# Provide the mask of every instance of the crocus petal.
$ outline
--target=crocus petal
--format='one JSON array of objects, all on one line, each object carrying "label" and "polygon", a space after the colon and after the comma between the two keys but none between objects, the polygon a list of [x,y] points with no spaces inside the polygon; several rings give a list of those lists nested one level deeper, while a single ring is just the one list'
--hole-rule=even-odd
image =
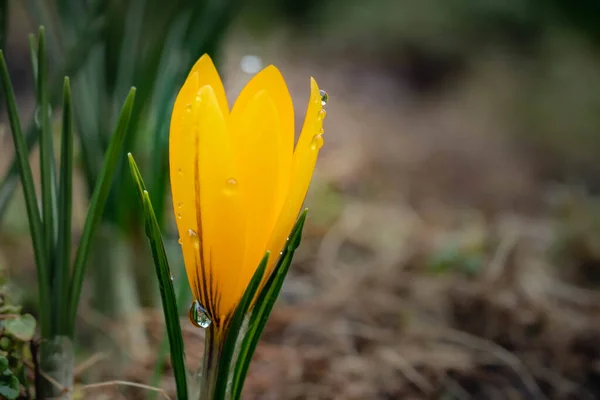
[{"label": "crocus petal", "polygon": [[282,249],[286,239],[297,217],[309,187],[319,151],[323,143],[322,128],[324,113],[319,88],[315,80],[311,77],[311,92],[304,123],[299,140],[294,151],[292,169],[291,186],[272,235],[268,248]]},{"label": "crocus petal", "polygon": [[240,282],[243,287],[247,285],[266,250],[266,244],[271,234],[279,209],[276,205],[281,195],[281,181],[283,176],[289,179],[290,172],[282,170],[281,163],[283,157],[279,151],[283,138],[279,116],[275,104],[270,95],[265,89],[256,93],[244,108],[233,108],[231,121],[232,131],[235,132],[240,181],[243,194],[244,206],[248,212],[246,230],[247,247]]},{"label": "crocus petal", "polygon": [[219,106],[218,101],[211,86],[204,86],[198,92],[193,112],[196,116],[199,141],[196,145],[198,156],[197,162],[198,168],[194,182],[196,190],[200,195],[199,202],[196,206],[201,215],[201,231],[195,232],[201,248],[202,267],[201,276],[201,292],[206,291],[208,300],[206,307],[214,323],[219,324],[234,308],[241,296],[235,285],[240,273],[246,243],[245,236],[245,222],[246,218],[242,204],[241,187],[226,122]]},{"label": "crocus petal", "polygon": [[[286,195],[289,188],[290,182],[292,163],[292,157],[294,145],[294,108],[290,94],[284,79],[279,70],[275,66],[270,65],[254,76],[244,88],[238,97],[231,112],[234,121],[252,101],[259,92],[264,90],[268,93],[275,106],[279,122],[279,136],[276,140],[278,144],[277,150],[279,161],[278,174],[276,183],[278,187],[278,197],[274,206],[277,210],[281,207],[287,196]],[[236,136],[232,141],[237,144],[237,135],[242,134],[234,129],[231,133]],[[269,115],[264,117],[268,119]]]},{"label": "crocus petal", "polygon": [[[212,60],[208,54],[204,54],[195,64],[189,74],[186,83],[182,89],[186,88],[191,91],[191,96],[195,96],[198,89],[206,85],[211,86],[216,97],[221,111],[226,118],[229,113],[229,108],[225,90],[221,79]],[[197,86],[193,87],[187,85],[187,83],[194,74],[197,74]]]}]

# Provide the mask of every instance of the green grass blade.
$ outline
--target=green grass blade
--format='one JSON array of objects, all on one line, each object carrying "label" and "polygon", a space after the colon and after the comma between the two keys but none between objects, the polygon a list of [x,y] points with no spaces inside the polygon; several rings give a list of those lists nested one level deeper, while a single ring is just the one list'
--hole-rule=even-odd
[{"label": "green grass blade", "polygon": [[[39,119],[41,131],[40,140],[40,156],[41,188],[42,220],[44,228],[44,233],[46,256],[49,267],[50,280],[54,279],[55,260],[56,226],[57,218],[56,213],[57,207],[56,190],[55,185],[56,179],[54,175],[55,166],[52,133],[50,124],[47,77],[45,33],[44,27],[40,27],[38,41],[37,66],[37,112]],[[49,286],[52,281],[48,281]]]},{"label": "green grass blade", "polygon": [[[20,170],[18,157],[15,156],[9,169],[0,184],[0,221],[2,220],[3,216],[7,209],[13,194],[20,180]],[[27,128],[25,135],[25,139],[27,151],[30,152],[37,140],[37,129],[35,123],[31,122]]]},{"label": "green grass blade", "polygon": [[231,367],[231,363],[239,337],[240,332],[245,318],[259,287],[265,272],[266,267],[270,254],[268,250],[258,266],[235,311],[230,323],[224,343],[219,363],[218,379],[216,384],[215,393],[215,399],[225,399],[229,380],[229,374]]},{"label": "green grass blade", "polygon": [[[7,32],[8,32],[8,12],[9,14],[8,0],[0,0],[0,49],[5,49]],[[2,100],[0,97],[0,111],[2,111]]]},{"label": "green grass blade", "polygon": [[[151,379],[149,385],[153,387],[159,387],[163,372],[166,360],[170,353],[169,337],[168,334],[164,334],[160,345],[159,352],[156,358]],[[179,305],[180,306],[188,296],[189,290],[187,279],[184,277],[178,280],[176,296],[179,312],[181,312]],[[148,400],[154,400],[157,396],[157,392],[152,392],[148,394]]]},{"label": "green grass blade", "polygon": [[187,381],[184,357],[184,347],[176,298],[167,257],[159,226],[150,199],[139,170],[132,155],[128,154],[129,163],[133,179],[136,183],[143,204],[146,234],[149,240],[157,275],[170,348],[171,358],[175,377],[178,400],[187,400]]},{"label": "green grass blade", "polygon": [[36,96],[38,92],[38,78],[37,80],[38,72],[38,42],[34,34],[29,34],[28,37],[29,41],[29,45],[30,57],[32,65],[32,70],[34,78],[34,85]]},{"label": "green grass blade", "polygon": [[51,306],[49,294],[46,254],[44,244],[44,232],[38,207],[31,167],[28,158],[28,151],[23,135],[14,92],[3,53],[0,49],[0,72],[15,149],[16,157],[19,163],[19,167],[27,211],[30,231],[32,240],[37,271],[39,300],[40,306],[40,320],[42,337],[46,337],[49,332],[50,324],[50,311]]},{"label": "green grass blade", "polygon": [[59,219],[57,253],[57,268],[54,283],[55,298],[56,300],[55,306],[57,311],[58,319],[56,323],[63,334],[69,328],[65,326],[60,326],[64,320],[64,316],[68,302],[69,288],[70,262],[72,229],[72,199],[73,177],[73,142],[72,119],[72,103],[69,77],[65,77],[64,81],[63,98],[63,107],[61,145],[60,180],[59,193]]},{"label": "green grass blade", "polygon": [[135,96],[135,88],[131,88],[122,108],[117,125],[112,137],[92,195],[82,234],[73,267],[72,278],[70,283],[69,300],[69,310],[67,320],[68,334],[73,335],[77,311],[87,260],[90,250],[92,239],[102,215],[121,153],[124,141],[127,133]]},{"label": "green grass blade", "polygon": [[236,400],[240,399],[245,379],[255,350],[276,300],[278,296],[292,261],[294,253],[300,243],[303,228],[306,217],[307,210],[304,210],[300,215],[291,233],[288,241],[269,279],[259,295],[251,315],[246,334],[242,342],[234,371],[232,385],[232,399]]}]

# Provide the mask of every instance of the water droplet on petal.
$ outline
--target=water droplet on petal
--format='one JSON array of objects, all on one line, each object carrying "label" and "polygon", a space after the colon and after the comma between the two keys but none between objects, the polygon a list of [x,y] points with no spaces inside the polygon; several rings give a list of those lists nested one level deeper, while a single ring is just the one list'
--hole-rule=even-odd
[{"label": "water droplet on petal", "polygon": [[180,238],[179,237],[178,242],[181,246],[182,242],[182,239]]},{"label": "water droplet on petal", "polygon": [[231,177],[232,178],[227,179],[224,190],[225,194],[229,195],[233,195],[236,191],[238,182],[237,181],[235,178]]},{"label": "water droplet on petal", "polygon": [[189,237],[190,237],[195,248],[198,249],[200,245],[200,240],[195,230],[191,229],[189,229],[188,232]]},{"label": "water droplet on petal", "polygon": [[178,169],[178,174],[181,175],[183,174],[182,168],[180,166]]},{"label": "water droplet on petal", "polygon": [[178,202],[177,205],[178,208],[181,209],[183,204],[183,202]]},{"label": "water droplet on petal", "polygon": [[174,277],[172,273],[170,276],[171,281],[175,280],[174,279]]},{"label": "water droplet on petal", "polygon": [[316,150],[320,149],[323,146],[324,142],[322,135],[323,134],[318,134],[314,136],[311,142],[311,148],[312,150]]},{"label": "water droplet on petal", "polygon": [[186,106],[186,111],[190,113],[192,112],[192,104],[190,103],[189,102]]},{"label": "water droplet on petal", "polygon": [[326,116],[327,113],[325,109],[320,109],[322,110],[319,110],[318,116],[318,120],[323,121]]},{"label": "water droplet on petal", "polygon": [[177,219],[181,220],[182,218],[181,213],[179,212],[176,213]]},{"label": "water droplet on petal", "polygon": [[328,95],[326,91],[322,90],[320,90],[321,104],[323,107],[327,104],[328,100]]},{"label": "water droplet on petal", "polygon": [[191,305],[189,311],[188,315],[191,323],[195,326],[201,328],[208,328],[212,322],[208,316],[206,311],[198,301],[194,300]]}]

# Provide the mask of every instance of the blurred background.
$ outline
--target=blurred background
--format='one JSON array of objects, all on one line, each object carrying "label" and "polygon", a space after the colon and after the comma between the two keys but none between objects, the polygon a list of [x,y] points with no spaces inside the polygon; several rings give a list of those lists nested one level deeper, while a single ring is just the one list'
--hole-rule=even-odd
[{"label": "blurred background", "polygon": [[[75,237],[80,232],[98,164],[119,107],[131,85],[139,87],[129,148],[143,163],[143,175],[149,179],[165,235],[171,240],[171,263],[176,268],[189,363],[196,368],[202,355],[202,333],[185,318],[190,299],[178,252],[166,176],[166,135],[173,97],[195,59],[207,51],[216,59],[232,103],[247,80],[270,63],[281,69],[294,99],[298,129],[303,121],[311,75],[329,93],[324,145],[306,204],[310,210],[304,240],[252,364],[245,390],[249,399],[600,399],[600,176],[600,3],[594,0],[370,0],[293,0],[203,1],[193,5],[181,0],[166,6],[158,1],[8,1],[8,33],[2,40],[24,120],[35,117],[35,94],[26,36],[43,23],[49,31],[50,74],[72,76],[79,153],[74,217]],[[161,360],[163,320],[133,187],[124,174],[115,184],[84,291],[78,329],[78,380],[81,384],[120,379],[157,386],[175,394],[168,363]],[[18,186],[2,214],[0,233],[0,265],[19,301],[35,315],[35,270],[22,195]],[[146,390],[109,386],[86,393],[86,398],[148,398]],[[12,146],[3,108],[0,156],[0,172],[7,175],[12,161]]]}]

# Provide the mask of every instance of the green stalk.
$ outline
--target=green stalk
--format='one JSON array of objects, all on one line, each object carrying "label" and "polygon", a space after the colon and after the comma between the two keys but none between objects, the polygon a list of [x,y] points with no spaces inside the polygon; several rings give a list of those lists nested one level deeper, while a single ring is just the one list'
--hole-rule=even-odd
[{"label": "green stalk", "polygon": [[57,250],[57,267],[54,282],[55,316],[56,320],[55,323],[59,332],[63,334],[67,333],[66,327],[60,325],[64,319],[65,307],[68,303],[68,294],[71,251],[72,221],[73,153],[72,112],[71,94],[69,78],[65,77],[64,81],[63,100],[63,113],[62,128],[60,174],[59,201],[59,225]]},{"label": "green stalk", "polygon": [[199,400],[225,400],[215,397],[218,387],[221,358],[223,351],[223,340],[222,333],[215,324],[211,324],[205,331],[205,342],[202,371],[199,375],[200,381],[200,391]]},{"label": "green stalk", "polygon": [[[42,217],[44,229],[44,233],[46,257],[49,264],[50,279],[53,279],[55,272],[55,256],[54,252],[55,244],[55,221],[58,219],[55,217],[56,205],[55,177],[52,176],[55,170],[52,137],[48,113],[49,109],[47,86],[46,52],[45,39],[45,32],[44,27],[40,27],[38,41],[38,53],[37,60],[38,64],[37,73],[37,78],[38,102],[37,111],[40,118],[40,126],[41,130],[40,143],[41,194],[42,210]],[[49,286],[51,281],[46,282]]]},{"label": "green stalk", "polygon": [[51,377],[55,383],[42,376],[40,387],[41,391],[37,397],[41,399],[68,399],[66,390],[71,390],[73,386],[74,376],[74,354],[72,340],[66,336],[54,336],[51,338],[43,338],[40,344],[39,353],[39,358],[40,370],[47,376]]}]

